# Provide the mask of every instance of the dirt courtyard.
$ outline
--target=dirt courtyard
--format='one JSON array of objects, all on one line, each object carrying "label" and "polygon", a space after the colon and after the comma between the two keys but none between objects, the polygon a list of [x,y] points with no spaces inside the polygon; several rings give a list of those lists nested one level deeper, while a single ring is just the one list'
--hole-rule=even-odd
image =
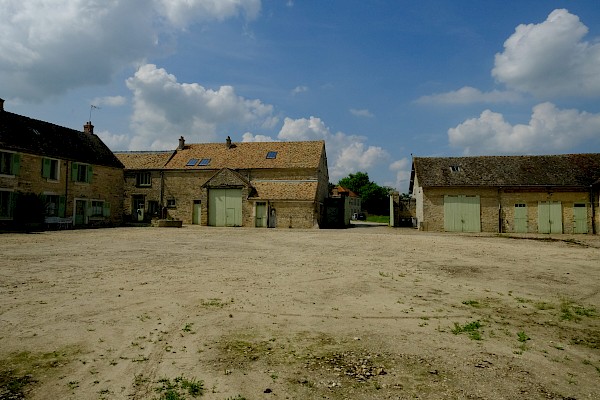
[{"label": "dirt courtyard", "polygon": [[185,226],[181,228],[125,228],[0,235],[0,399],[293,399],[600,399],[600,237],[591,235],[513,238],[490,235],[433,234],[381,226],[365,226],[344,230],[282,230]]}]

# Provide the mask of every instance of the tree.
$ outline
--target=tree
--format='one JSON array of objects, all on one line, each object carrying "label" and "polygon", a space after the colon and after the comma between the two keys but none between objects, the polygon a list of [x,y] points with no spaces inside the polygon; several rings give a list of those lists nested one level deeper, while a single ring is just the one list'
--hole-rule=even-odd
[{"label": "tree", "polygon": [[387,187],[383,187],[370,180],[367,172],[357,172],[339,180],[338,185],[351,190],[361,197],[362,201],[362,208],[370,214],[379,215],[389,215],[389,194],[394,189]]}]

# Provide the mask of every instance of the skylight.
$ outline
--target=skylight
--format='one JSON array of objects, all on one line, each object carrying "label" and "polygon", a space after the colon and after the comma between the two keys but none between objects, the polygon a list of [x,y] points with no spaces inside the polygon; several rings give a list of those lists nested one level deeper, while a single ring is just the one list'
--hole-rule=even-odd
[{"label": "skylight", "polygon": [[198,161],[198,159],[193,158],[191,159],[187,162],[186,166],[195,166]]},{"label": "skylight", "polygon": [[275,159],[277,155],[277,152],[275,151],[269,151],[267,154],[266,158],[269,159]]},{"label": "skylight", "polygon": [[209,165],[209,164],[211,160],[212,159],[207,158],[203,158],[198,164],[198,166],[205,166]]}]

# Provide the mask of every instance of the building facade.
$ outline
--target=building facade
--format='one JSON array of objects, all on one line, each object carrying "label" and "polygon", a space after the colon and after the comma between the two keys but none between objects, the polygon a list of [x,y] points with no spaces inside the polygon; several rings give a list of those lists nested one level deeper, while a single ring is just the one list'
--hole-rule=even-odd
[{"label": "building facade", "polygon": [[598,207],[599,199],[597,182],[600,177],[600,154],[572,154],[566,155],[531,156],[507,156],[428,158],[413,158],[410,192],[416,203],[415,212],[418,229],[428,231],[523,233],[597,233],[599,226]]},{"label": "building facade", "polygon": [[50,226],[112,226],[122,224],[123,185],[123,166],[110,150],[93,132],[93,126],[88,122],[82,132],[4,111],[4,102],[0,100],[0,226],[17,227],[25,223],[44,223]]},{"label": "building facade", "polygon": [[156,218],[170,218],[180,220],[185,224],[194,224],[208,226],[226,226],[312,228],[321,225],[324,211],[323,204],[328,194],[328,171],[324,141],[302,142],[250,142],[232,143],[229,138],[222,143],[186,144],[182,136],[177,150],[170,152],[120,152],[115,154],[125,166],[125,191],[124,202],[125,218],[140,221],[146,221]]}]

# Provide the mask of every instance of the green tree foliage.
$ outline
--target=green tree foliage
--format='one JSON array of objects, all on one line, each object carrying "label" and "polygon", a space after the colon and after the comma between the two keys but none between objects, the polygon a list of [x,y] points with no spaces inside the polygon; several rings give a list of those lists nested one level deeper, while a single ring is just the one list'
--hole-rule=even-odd
[{"label": "green tree foliage", "polygon": [[370,214],[375,215],[389,215],[389,193],[394,189],[380,186],[374,182],[370,181],[368,173],[364,172],[358,172],[341,179],[338,183],[338,185],[351,190],[361,197],[362,201],[362,208]]}]

